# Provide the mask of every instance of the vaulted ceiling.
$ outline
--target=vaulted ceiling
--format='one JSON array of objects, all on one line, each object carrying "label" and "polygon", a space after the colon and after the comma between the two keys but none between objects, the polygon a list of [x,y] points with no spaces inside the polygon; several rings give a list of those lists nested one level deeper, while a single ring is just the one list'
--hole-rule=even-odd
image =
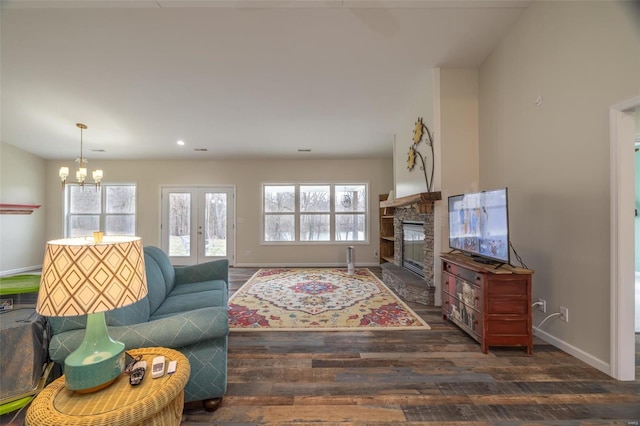
[{"label": "vaulted ceiling", "polygon": [[1,140],[47,159],[66,159],[78,156],[80,136],[78,121],[89,126],[84,135],[85,156],[95,159],[140,159],[307,158],[391,156],[393,133],[408,105],[407,100],[424,90],[424,77],[432,67],[478,67],[531,0],[484,1],[436,0],[227,0],[120,0],[1,0],[1,126]]}]

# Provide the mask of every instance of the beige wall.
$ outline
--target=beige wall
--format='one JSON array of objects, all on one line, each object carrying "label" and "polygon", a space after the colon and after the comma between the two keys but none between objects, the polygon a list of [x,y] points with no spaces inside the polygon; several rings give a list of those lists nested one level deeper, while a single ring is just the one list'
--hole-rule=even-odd
[{"label": "beige wall", "polygon": [[[0,143],[0,204],[33,204],[42,206],[29,215],[0,215],[0,275],[5,275],[17,273],[40,267],[43,260],[45,241],[45,217],[48,207],[45,201],[44,174],[45,160],[21,150],[11,145]],[[59,187],[59,181],[53,177]]]},{"label": "beige wall", "polygon": [[[609,233],[609,106],[640,94],[639,35],[640,10],[631,3],[579,1],[571,2],[538,1],[531,5],[481,67],[479,76],[480,100],[480,182],[482,187],[509,186],[511,241],[527,265],[535,271],[533,289],[534,298],[546,298],[548,312],[557,312],[561,305],[568,308],[570,321],[566,323],[553,318],[544,325],[542,336],[568,349],[596,367],[607,371],[610,360]],[[536,312],[533,325],[538,325],[545,316]],[[540,107],[534,102],[539,95],[543,98]]]},{"label": "beige wall", "polygon": [[[434,104],[434,70],[428,70],[415,82],[414,92],[408,94],[405,111],[400,111],[396,120],[394,152],[395,196],[400,197],[412,195],[427,191],[424,174],[420,169],[421,163],[417,159],[415,168],[409,172],[407,168],[407,155],[410,147],[413,143],[413,129],[418,117],[423,117],[423,122],[430,130],[434,132],[434,120],[433,116]],[[424,155],[429,151],[422,141],[418,146],[420,152]]]},{"label": "beige wall", "polygon": [[441,251],[450,251],[448,240],[447,196],[493,188],[479,188],[479,148],[478,73],[478,69],[453,69],[441,68],[440,73],[440,98],[441,170],[442,211],[441,232],[443,236],[441,240]]},{"label": "beige wall", "polygon": [[[137,183],[138,234],[146,245],[160,245],[160,186],[234,185],[236,192],[236,217],[244,219],[236,228],[236,265],[338,265],[346,263],[346,244],[334,244],[311,246],[292,245],[282,246],[260,245],[261,197],[261,183],[273,183],[360,182],[369,184],[370,230],[370,242],[365,244],[350,244],[355,246],[357,265],[378,264],[374,254],[379,245],[378,216],[378,194],[387,193],[392,189],[392,159],[330,160],[228,161],[91,161],[91,168],[104,168],[105,182],[116,183]],[[63,232],[62,201],[59,183],[53,178],[47,180],[47,202],[50,206],[47,218],[47,239],[60,238]],[[47,161],[47,176],[57,177],[57,170],[64,163],[59,161]]]}]

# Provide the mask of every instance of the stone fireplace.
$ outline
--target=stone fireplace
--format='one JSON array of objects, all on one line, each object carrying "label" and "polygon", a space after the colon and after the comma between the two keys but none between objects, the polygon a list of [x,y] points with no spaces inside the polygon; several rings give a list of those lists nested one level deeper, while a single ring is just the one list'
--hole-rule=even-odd
[{"label": "stone fireplace", "polygon": [[[396,206],[393,213],[394,235],[394,251],[393,262],[382,263],[383,282],[405,300],[430,306],[434,306],[435,287],[434,274],[434,222],[433,201],[421,201],[423,202]],[[404,258],[404,263],[410,263],[411,267],[407,268],[403,266],[403,250],[411,250],[409,262]],[[424,237],[419,249],[416,237],[420,230],[415,227],[422,227]],[[407,232],[413,233],[413,239],[408,245],[404,237]],[[421,272],[415,270],[418,263],[422,268]],[[436,193],[439,199],[440,193]]]}]

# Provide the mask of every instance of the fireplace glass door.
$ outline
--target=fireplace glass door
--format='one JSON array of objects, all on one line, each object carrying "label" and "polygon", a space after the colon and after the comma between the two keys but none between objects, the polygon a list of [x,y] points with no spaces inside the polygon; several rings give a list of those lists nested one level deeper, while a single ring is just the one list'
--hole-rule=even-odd
[{"label": "fireplace glass door", "polygon": [[424,223],[418,222],[403,222],[402,226],[403,230],[402,259],[402,266],[407,269],[423,277],[424,277],[424,263],[425,259],[424,252],[425,238]]}]

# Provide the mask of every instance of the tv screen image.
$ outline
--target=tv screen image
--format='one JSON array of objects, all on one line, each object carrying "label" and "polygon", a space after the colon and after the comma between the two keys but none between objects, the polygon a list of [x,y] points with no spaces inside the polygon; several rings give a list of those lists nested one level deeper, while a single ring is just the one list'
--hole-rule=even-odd
[{"label": "tv screen image", "polygon": [[452,249],[456,249],[471,255],[500,262],[509,263],[509,253],[508,201],[507,188],[458,195],[448,197],[449,227],[449,245]]}]

